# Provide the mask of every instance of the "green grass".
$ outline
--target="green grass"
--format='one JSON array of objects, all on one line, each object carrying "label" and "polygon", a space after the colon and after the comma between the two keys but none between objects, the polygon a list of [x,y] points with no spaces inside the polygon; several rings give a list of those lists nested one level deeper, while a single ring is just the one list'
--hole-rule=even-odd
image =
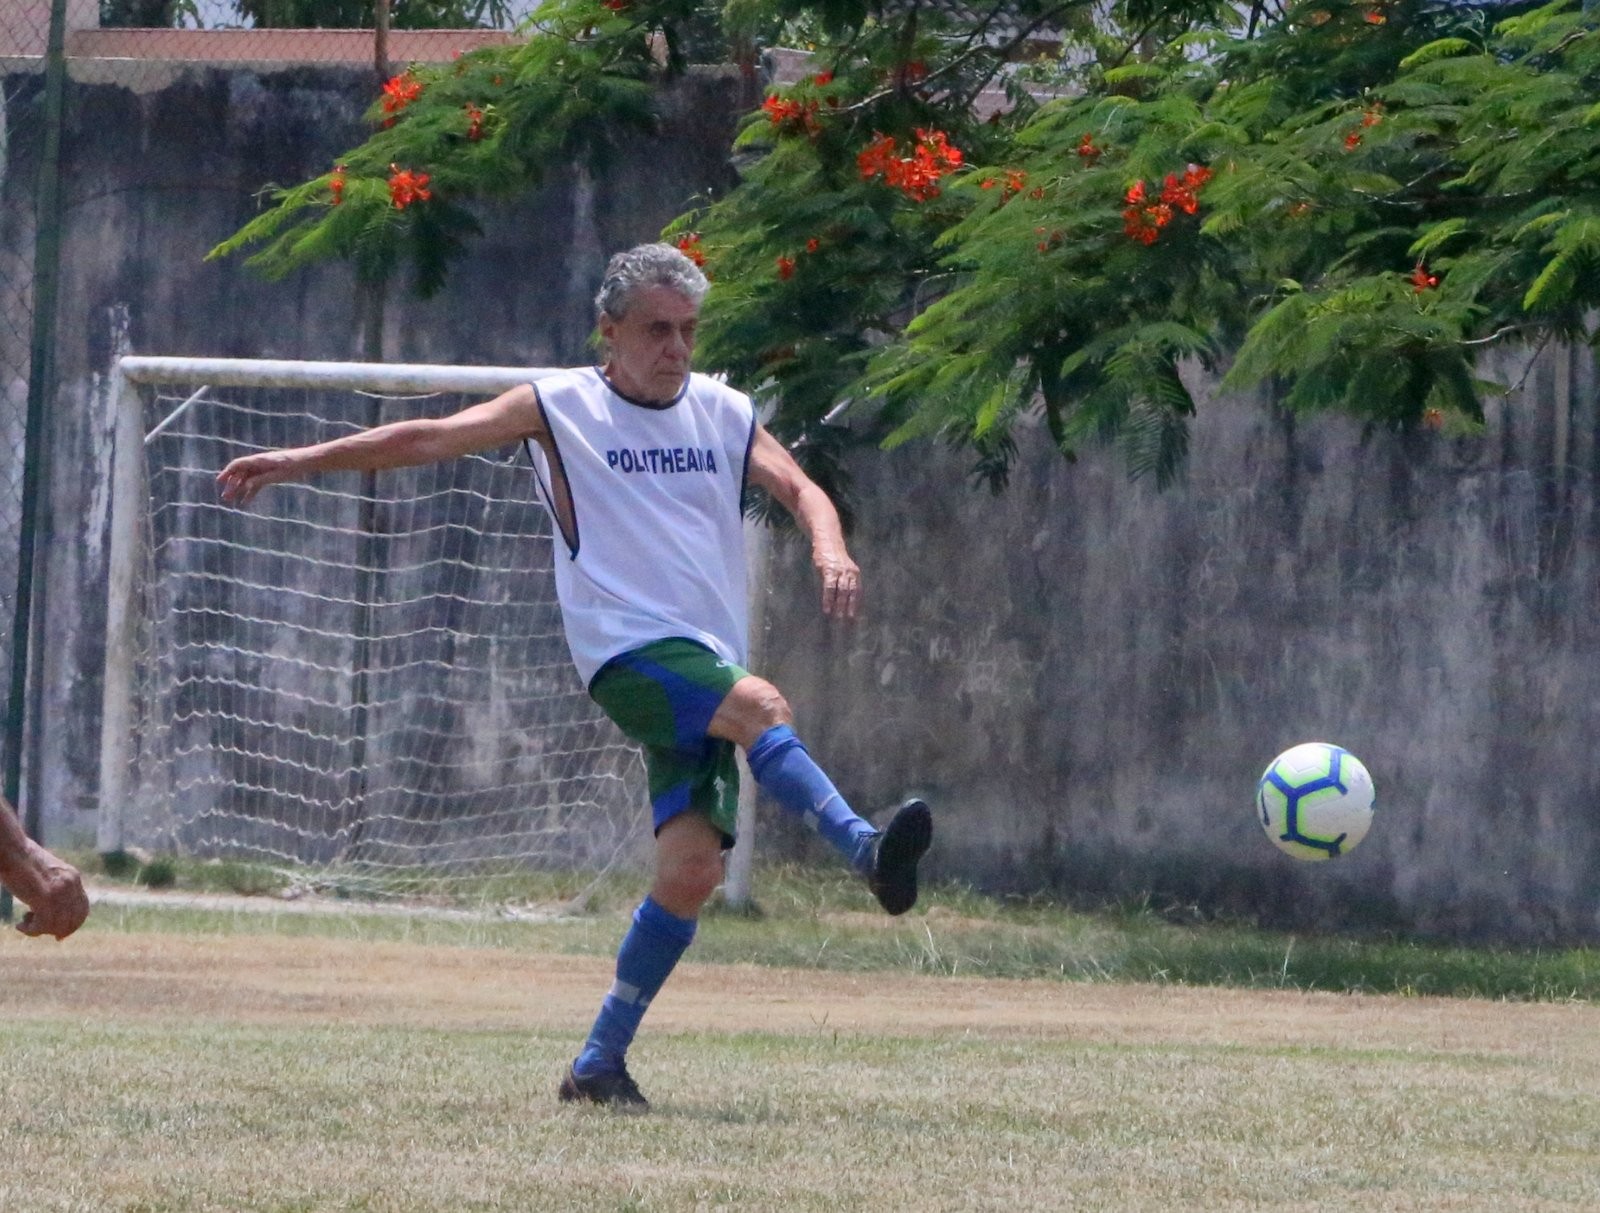
[{"label": "green grass", "polygon": [[[1142,906],[1086,915],[1044,902],[988,899],[958,887],[934,887],[913,915],[886,921],[856,883],[799,868],[759,871],[760,913],[708,912],[689,966],[652,1008],[631,1061],[656,1109],[643,1119],[559,1106],[552,1089],[588,1026],[639,882],[620,878],[599,887],[591,912],[540,922],[346,911],[206,910],[101,901],[82,934],[62,944],[0,938],[0,1121],[5,1127],[0,1209],[44,1213],[567,1213],[574,1211],[797,1213],[1072,1209],[1088,1213],[1381,1210],[1385,1213],[1591,1213],[1600,1206],[1600,1014],[1595,953],[1479,951],[1384,939],[1292,938],[1228,924],[1175,922]],[[1478,995],[1451,999],[1302,996],[1309,989]]]},{"label": "green grass", "polygon": [[[758,868],[756,914],[710,906],[694,947],[697,960],[850,971],[893,971],[1006,978],[1159,983],[1268,989],[1443,995],[1525,1000],[1600,1000],[1600,953],[1592,949],[1536,950],[1458,947],[1392,937],[1289,935],[1236,924],[1172,921],[1144,906],[1085,913],[1042,900],[995,899],[949,884],[927,890],[917,910],[888,928],[858,881],[797,867]],[[608,878],[593,890],[588,911],[547,922],[437,919],[364,914],[356,902],[344,914],[246,913],[102,906],[91,919],[92,929],[295,934],[519,948],[575,954],[610,954],[615,947],[643,881],[633,876]],[[205,887],[193,874],[179,871],[178,888]]]},{"label": "green grass", "polygon": [[0,1038],[8,1164],[0,1173],[0,1206],[36,1213],[420,1213],[738,1210],[742,1213],[837,1213],[841,1210],[1087,1210],[1093,1213],[1220,1213],[1242,1209],[1584,1211],[1600,1206],[1600,1131],[1585,1078],[1551,1060],[1498,1064],[1469,1053],[1368,1053],[1321,1048],[1079,1043],[1068,1039],[899,1038],[699,1032],[652,1038],[646,1065],[657,1109],[642,1119],[560,1108],[550,1096],[551,1079],[571,1052],[571,1038],[535,1032],[230,1026],[182,1022],[133,1026],[23,1021]]}]

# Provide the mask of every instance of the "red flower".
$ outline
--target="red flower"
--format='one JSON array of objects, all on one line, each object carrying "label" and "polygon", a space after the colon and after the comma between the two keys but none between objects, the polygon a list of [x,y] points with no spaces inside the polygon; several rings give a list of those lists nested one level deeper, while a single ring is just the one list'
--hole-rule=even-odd
[{"label": "red flower", "polygon": [[1181,210],[1185,213],[1192,215],[1197,212],[1199,204],[1195,186],[1190,183],[1198,178],[1191,170],[1182,180],[1175,174],[1168,174],[1164,180],[1161,196],[1161,202]]},{"label": "red flower", "polygon": [[816,101],[803,102],[782,98],[774,94],[767,97],[762,106],[772,124],[777,127],[801,130],[813,135],[818,129],[815,116],[818,108]]},{"label": "red flower", "polygon": [[1027,173],[1022,170],[1006,170],[1006,191],[1008,195],[1020,193],[1027,179]]},{"label": "red flower", "polygon": [[767,96],[762,107],[771,122],[775,125],[779,125],[794,118],[802,112],[802,107],[798,102],[784,99],[775,94]]},{"label": "red flower", "polygon": [[481,139],[483,134],[483,122],[484,114],[481,108],[471,103],[467,103],[465,107],[468,118],[467,138],[471,141],[477,141]]},{"label": "red flower", "polygon": [[382,108],[385,114],[391,115],[390,121],[392,124],[393,117],[417,99],[423,90],[423,85],[409,70],[393,77],[382,86],[383,97]]},{"label": "red flower", "polygon": [[916,140],[908,156],[899,156],[897,141],[891,136],[879,134],[858,154],[857,163],[862,180],[871,181],[881,176],[888,186],[899,189],[915,201],[925,201],[940,195],[938,180],[962,166],[963,152],[950,144],[944,132],[934,129],[919,129],[915,132]]},{"label": "red flower", "polygon": [[785,280],[792,278],[797,264],[794,259],[787,256],[780,255],[776,260],[777,271],[780,279]]},{"label": "red flower", "polygon": [[628,0],[603,0],[603,6],[614,12],[621,12],[625,10],[629,7]]},{"label": "red flower", "polygon": [[898,85],[904,87],[919,83],[927,77],[928,71],[925,63],[920,60],[912,60],[898,67],[895,72],[895,80]]},{"label": "red flower", "polygon": [[871,181],[876,177],[887,173],[889,164],[894,158],[896,143],[892,136],[875,134],[873,139],[857,156],[858,170],[863,181]]},{"label": "red flower", "polygon": [[1381,110],[1375,107],[1364,112],[1361,122],[1361,126],[1365,128],[1369,128],[1378,124],[1382,118]]},{"label": "red flower", "polygon": [[1409,278],[1413,286],[1414,292],[1417,293],[1437,287],[1439,280],[1437,276],[1429,273],[1424,263],[1418,261]]},{"label": "red flower", "polygon": [[330,178],[330,189],[332,197],[332,205],[341,205],[346,182],[346,165],[337,165]]},{"label": "red flower", "polygon": [[1092,164],[1101,154],[1103,149],[1095,145],[1091,133],[1085,132],[1082,136],[1076,150],[1078,156]]},{"label": "red flower", "polygon": [[830,70],[826,70],[818,73],[813,77],[813,83],[818,86],[824,86],[832,82],[834,78],[834,73]]},{"label": "red flower", "polygon": [[815,237],[807,239],[804,250],[808,253],[816,253],[820,246],[820,241]]},{"label": "red flower", "polygon": [[685,254],[697,267],[703,267],[706,263],[706,256],[701,246],[701,236],[697,233],[689,233],[679,238],[676,244],[677,249]]},{"label": "red flower", "polygon": [[1368,10],[1364,15],[1364,19],[1366,23],[1374,25],[1383,25],[1386,21],[1386,16],[1380,10]]},{"label": "red flower", "polygon": [[1154,243],[1163,227],[1170,223],[1176,211],[1191,215],[1196,214],[1199,208],[1198,193],[1214,175],[1206,166],[1190,164],[1181,176],[1175,173],[1165,175],[1158,201],[1149,202],[1147,188],[1142,178],[1130,186],[1123,197],[1127,205],[1123,212],[1125,235],[1147,245]]},{"label": "red flower", "polygon": [[1125,201],[1129,204],[1123,211],[1124,231],[1127,236],[1148,246],[1155,242],[1161,229],[1171,222],[1175,197],[1185,201],[1193,197],[1192,192],[1173,175],[1168,175],[1160,200],[1150,203],[1146,201],[1147,195],[1145,185],[1142,179],[1129,188],[1125,195]]},{"label": "red flower", "polygon": [[395,165],[391,163],[391,175],[388,180],[389,189],[392,202],[396,209],[403,210],[414,202],[430,200],[432,194],[426,187],[430,179],[428,174],[415,172],[411,170],[401,170]]},{"label": "red flower", "polygon": [[948,142],[947,136],[941,131],[936,130],[926,131],[918,130],[918,136],[942,164],[947,172],[954,171],[964,163],[963,153]]},{"label": "red flower", "polygon": [[994,178],[985,178],[980,183],[980,189],[987,191],[995,188],[996,182]]},{"label": "red flower", "polygon": [[1148,246],[1154,243],[1159,235],[1159,225],[1150,219],[1148,212],[1132,206],[1123,212],[1125,235]]}]

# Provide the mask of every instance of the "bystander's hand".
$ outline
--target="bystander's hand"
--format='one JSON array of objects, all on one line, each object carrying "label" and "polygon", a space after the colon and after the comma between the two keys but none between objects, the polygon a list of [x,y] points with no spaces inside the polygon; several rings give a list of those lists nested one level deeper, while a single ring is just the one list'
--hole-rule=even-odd
[{"label": "bystander's hand", "polygon": [[37,875],[35,887],[16,891],[30,908],[17,925],[17,930],[28,936],[52,935],[60,941],[75,932],[88,917],[90,904],[78,870],[33,841],[27,840],[28,858]]}]

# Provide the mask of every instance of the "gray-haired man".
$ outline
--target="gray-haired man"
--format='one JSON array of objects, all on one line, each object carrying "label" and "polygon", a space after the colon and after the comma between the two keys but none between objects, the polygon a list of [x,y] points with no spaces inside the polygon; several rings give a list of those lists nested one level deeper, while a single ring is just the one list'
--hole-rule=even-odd
[{"label": "gray-haired man", "polygon": [[524,442],[555,525],[557,589],[571,655],[592,696],[629,737],[645,747],[656,838],[655,879],[619,949],[616,979],[584,1048],[560,1085],[560,1098],[640,1111],[649,1106],[626,1069],[625,1056],[644,1012],[693,938],[699,911],[723,877],[722,852],[733,843],[738,782],[732,747],[743,747],[759,786],[844,853],[891,915],[908,911],[917,897],[917,865],[932,840],[931,813],[920,800],[903,803],[881,833],[853,812],[795,736],[790,706],[774,685],[748,672],[745,564],[741,502],[747,480],[772,493],[809,537],[825,614],[850,620],[861,607],[861,581],[831,500],[757,420],[749,397],[689,368],[707,279],[689,259],[671,246],[651,243],[612,257],[596,300],[607,360],[528,384],[445,418],[394,423],[314,446],[254,454],[231,462],[218,476],[223,499],[246,504],[263,486],[323,471],[409,466]]}]

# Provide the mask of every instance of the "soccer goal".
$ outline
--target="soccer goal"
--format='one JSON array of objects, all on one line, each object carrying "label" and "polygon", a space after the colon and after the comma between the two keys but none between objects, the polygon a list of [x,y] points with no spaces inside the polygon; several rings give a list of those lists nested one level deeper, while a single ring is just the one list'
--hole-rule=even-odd
[{"label": "soccer goal", "polygon": [[549,526],[526,453],[517,447],[425,467],[339,474],[268,488],[243,510],[220,502],[214,476],[235,455],[320,441],[383,422],[448,413],[542,374],[538,369],[127,357],[118,365],[99,846],[278,864],[345,890],[515,897],[518,885],[638,863],[649,835],[642,760],[589,699],[568,657],[554,593]]}]

